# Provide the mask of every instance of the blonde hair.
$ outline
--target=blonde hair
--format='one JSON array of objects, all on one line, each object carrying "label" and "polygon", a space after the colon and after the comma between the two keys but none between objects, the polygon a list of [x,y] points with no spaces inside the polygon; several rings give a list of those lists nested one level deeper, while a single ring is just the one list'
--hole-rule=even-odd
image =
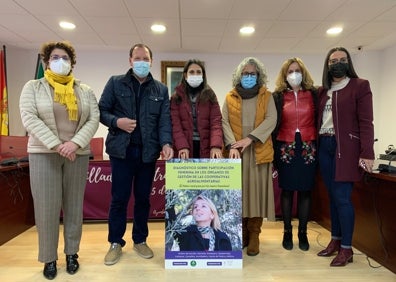
[{"label": "blonde hair", "polygon": [[192,201],[191,208],[191,212],[194,208],[194,204],[195,204],[197,200],[202,200],[208,203],[208,205],[214,216],[214,217],[211,222],[211,227],[215,230],[219,230],[221,229],[221,225],[219,217],[216,206],[214,204],[209,198],[203,195],[197,195]]},{"label": "blonde hair", "polygon": [[288,70],[291,64],[296,63],[298,64],[301,70],[302,78],[301,87],[305,90],[309,90],[313,88],[314,88],[314,82],[311,75],[310,74],[305,65],[301,59],[297,57],[292,57],[294,58],[290,58],[283,62],[281,69],[276,79],[275,86],[275,92],[282,92],[290,87],[286,79],[288,74]]}]

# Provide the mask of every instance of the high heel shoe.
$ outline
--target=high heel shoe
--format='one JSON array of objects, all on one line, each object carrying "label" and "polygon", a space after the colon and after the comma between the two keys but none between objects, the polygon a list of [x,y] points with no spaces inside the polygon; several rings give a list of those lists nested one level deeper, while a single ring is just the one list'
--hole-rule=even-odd
[{"label": "high heel shoe", "polygon": [[316,254],[319,256],[327,257],[331,256],[337,252],[339,251],[341,242],[340,240],[331,239],[331,240],[327,247],[323,250]]},{"label": "high heel shoe", "polygon": [[55,278],[57,274],[57,270],[56,261],[51,261],[53,262],[45,263],[44,267],[43,272],[44,277],[48,279],[49,280],[51,280]]},{"label": "high heel shoe", "polygon": [[79,267],[78,259],[77,261],[78,255],[76,254],[72,255],[66,255],[66,271],[70,274],[74,274],[78,271]]},{"label": "high heel shoe", "polygon": [[344,248],[341,247],[338,254],[332,261],[330,264],[330,266],[335,267],[340,266],[344,266],[349,263],[352,263],[353,261],[353,252],[351,248],[348,249]]}]

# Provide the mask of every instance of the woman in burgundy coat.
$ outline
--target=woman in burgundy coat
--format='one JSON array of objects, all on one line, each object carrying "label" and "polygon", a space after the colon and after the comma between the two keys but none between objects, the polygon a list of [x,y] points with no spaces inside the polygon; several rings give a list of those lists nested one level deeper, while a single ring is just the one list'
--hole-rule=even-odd
[{"label": "woman in burgundy coat", "polygon": [[188,61],[184,67],[183,74],[180,84],[175,88],[175,92],[171,97],[171,112],[174,150],[176,151],[175,156],[182,159],[193,158],[222,158],[223,137],[222,126],[222,118],[220,109],[217,98],[214,92],[207,83],[206,73],[203,62],[194,59]]},{"label": "woman in burgundy coat", "polygon": [[354,225],[354,210],[351,199],[353,184],[361,179],[364,171],[371,172],[374,160],[374,152],[373,148],[374,140],[372,94],[368,81],[358,77],[354,69],[349,52],[344,47],[337,47],[330,50],[327,55],[325,61],[322,81],[323,85],[319,90],[318,124],[319,134],[319,164],[322,177],[329,193],[331,222],[331,240],[328,246],[317,255],[327,257],[338,253],[329,266],[344,266],[348,263],[353,261],[352,240]]}]

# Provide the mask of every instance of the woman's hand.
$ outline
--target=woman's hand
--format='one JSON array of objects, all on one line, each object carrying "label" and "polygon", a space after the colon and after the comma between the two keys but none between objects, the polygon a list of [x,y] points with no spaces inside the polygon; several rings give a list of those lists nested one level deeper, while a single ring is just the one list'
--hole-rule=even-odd
[{"label": "woman's hand", "polygon": [[211,147],[210,154],[210,158],[215,158],[220,159],[218,158],[223,158],[222,154],[222,150],[219,148],[217,148],[213,147],[212,149]]},{"label": "woman's hand", "polygon": [[238,149],[232,149],[231,147],[229,154],[229,158],[232,159],[239,159],[240,157],[240,153]]},{"label": "woman's hand", "polygon": [[75,152],[78,150],[79,146],[73,142],[71,141],[67,141],[62,144],[59,145],[56,149],[56,150],[61,156],[66,158],[70,160],[70,161],[74,161],[76,157],[76,156]]},{"label": "woman's hand", "polygon": [[360,158],[359,161],[359,166],[363,168],[366,171],[370,173],[372,172],[374,163],[374,160]]},{"label": "woman's hand", "polygon": [[248,137],[246,137],[242,139],[238,141],[237,141],[233,144],[231,146],[232,149],[240,149],[240,152],[243,153],[243,152],[247,147],[251,145],[252,141],[253,140]]},{"label": "woman's hand", "polygon": [[178,158],[183,159],[188,159],[189,157],[189,149],[186,148],[184,149],[179,150],[178,154]]}]

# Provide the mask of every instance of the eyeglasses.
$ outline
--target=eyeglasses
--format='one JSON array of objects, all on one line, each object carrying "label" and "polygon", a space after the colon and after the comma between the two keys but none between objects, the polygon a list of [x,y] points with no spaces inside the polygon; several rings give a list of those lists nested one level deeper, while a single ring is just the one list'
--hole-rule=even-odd
[{"label": "eyeglasses", "polygon": [[348,58],[346,57],[342,57],[344,58],[337,59],[333,59],[329,60],[329,64],[331,65],[339,63],[339,62],[344,63],[348,63]]},{"label": "eyeglasses", "polygon": [[257,76],[257,73],[255,72],[242,72],[242,76]]},{"label": "eyeglasses", "polygon": [[49,57],[53,60],[58,60],[62,58],[64,61],[69,61],[69,57],[66,55],[62,56],[58,55],[52,55]]}]

